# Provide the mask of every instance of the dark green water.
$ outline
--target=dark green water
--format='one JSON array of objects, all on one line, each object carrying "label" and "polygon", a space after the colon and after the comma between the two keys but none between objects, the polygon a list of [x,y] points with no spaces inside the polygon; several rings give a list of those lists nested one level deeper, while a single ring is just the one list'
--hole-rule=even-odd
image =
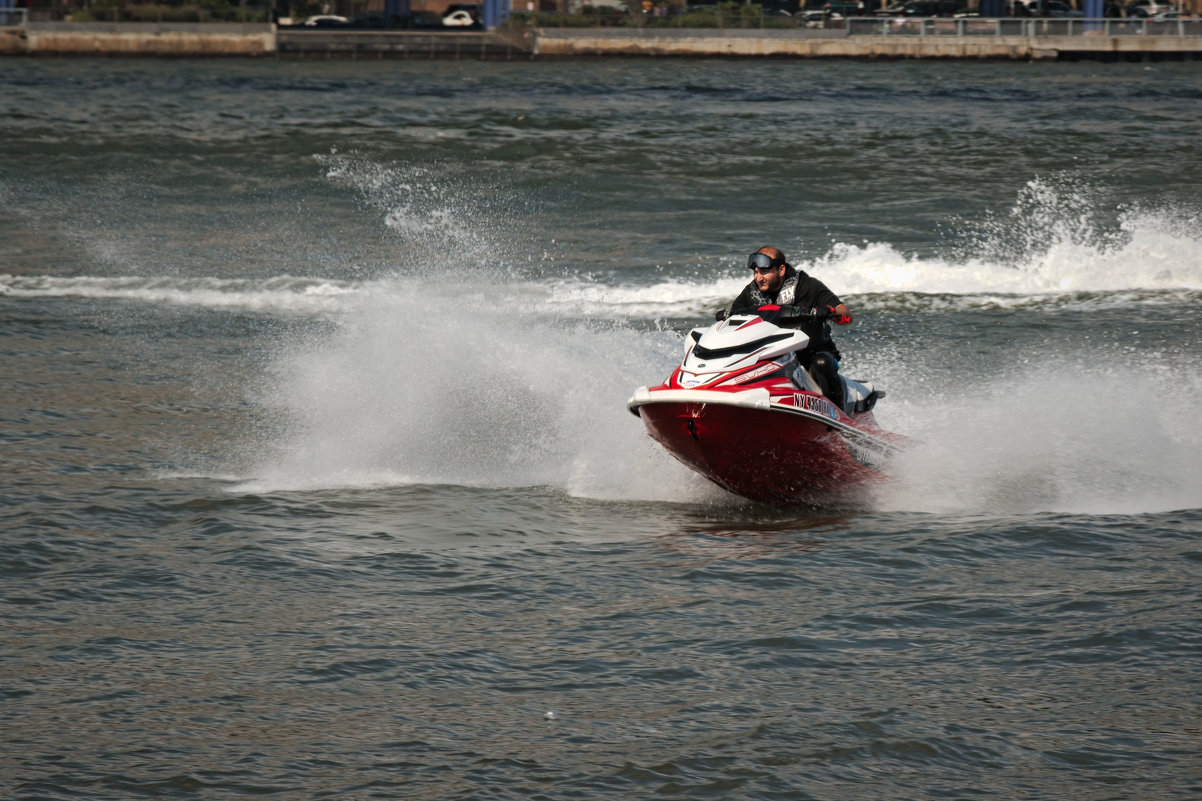
[{"label": "dark green water", "polygon": [[[1023,799],[1194,799],[1200,796],[1202,441],[1198,432],[1202,281],[1202,83],[1196,65],[616,61],[544,64],[22,60],[7,62],[0,128],[0,797],[15,799]],[[705,484],[657,449],[623,405],[636,386],[661,381],[679,354],[683,333],[742,287],[746,252],[771,242],[829,284],[857,313],[839,337],[847,371],[888,389],[877,420],[913,440],[882,487],[840,508],[775,509],[745,504]]]}]

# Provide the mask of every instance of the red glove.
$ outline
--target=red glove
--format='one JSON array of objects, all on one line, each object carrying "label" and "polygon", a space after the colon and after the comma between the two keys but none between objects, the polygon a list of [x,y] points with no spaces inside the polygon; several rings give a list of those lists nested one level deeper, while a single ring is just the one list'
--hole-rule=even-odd
[{"label": "red glove", "polygon": [[831,320],[838,325],[846,325],[852,322],[852,315],[839,315],[834,307],[828,307],[828,308],[831,313]]}]

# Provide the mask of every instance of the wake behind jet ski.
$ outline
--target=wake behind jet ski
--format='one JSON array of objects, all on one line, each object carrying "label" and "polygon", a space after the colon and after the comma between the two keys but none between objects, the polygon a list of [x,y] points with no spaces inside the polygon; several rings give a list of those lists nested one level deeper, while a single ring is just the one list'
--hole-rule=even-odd
[{"label": "wake behind jet ski", "polygon": [[[867,384],[835,375],[824,380],[839,380],[839,393],[821,385],[813,372],[803,367],[797,356],[810,344],[806,332],[782,326],[824,320],[831,311],[812,312],[795,307],[766,306],[753,314],[734,314],[706,328],[694,328],[687,338],[684,358],[662,385],[639,388],[628,402],[628,409],[643,420],[649,434],[681,462],[727,490],[751,500],[782,504],[824,501],[883,478],[880,468],[901,443],[901,438],[878,428],[871,410],[884,393]],[[841,395],[842,404],[833,403],[829,395]]]}]

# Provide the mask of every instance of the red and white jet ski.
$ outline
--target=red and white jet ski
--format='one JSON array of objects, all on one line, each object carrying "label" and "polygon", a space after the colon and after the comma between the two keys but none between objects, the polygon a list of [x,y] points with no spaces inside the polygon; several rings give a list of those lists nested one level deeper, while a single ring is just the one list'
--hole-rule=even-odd
[{"label": "red and white jet ski", "polygon": [[660,386],[639,388],[627,404],[632,413],[642,418],[649,434],[681,462],[730,492],[755,501],[782,504],[831,501],[850,490],[882,480],[881,466],[902,443],[902,438],[878,428],[871,412],[876,400],[885,395],[870,385],[844,378],[845,408],[839,408],[824,396],[817,382],[795,357],[810,341],[805,332],[779,326],[797,320],[802,312],[795,307],[764,307],[757,315],[735,315],[706,328],[695,328],[689,333],[683,361]]}]

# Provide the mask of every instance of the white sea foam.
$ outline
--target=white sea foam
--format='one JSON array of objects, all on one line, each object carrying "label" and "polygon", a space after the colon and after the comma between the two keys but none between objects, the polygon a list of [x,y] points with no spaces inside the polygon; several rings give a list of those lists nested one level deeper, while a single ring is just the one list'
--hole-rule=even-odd
[{"label": "white sea foam", "polygon": [[76,277],[0,275],[0,295],[15,297],[70,297],[141,302],[145,303],[233,310],[290,313],[332,312],[347,298],[370,290],[370,285],[326,279],[283,276],[260,279],[185,278],[128,276],[122,277]]},{"label": "white sea foam", "polygon": [[[1123,237],[1083,236],[1080,231],[1052,230],[1039,249],[1024,241],[1020,261],[1009,260],[1015,248],[999,240],[990,242],[979,254],[955,260],[944,257],[907,255],[884,243],[834,244],[825,255],[797,266],[828,284],[844,298],[858,298],[860,309],[892,304],[903,298],[908,305],[969,308],[985,305],[1014,306],[1045,303],[1050,299],[1061,305],[1105,306],[1120,302],[1156,302],[1167,295],[1192,295],[1202,291],[1202,227],[1160,213],[1143,212],[1126,214],[1122,223]],[[713,309],[733,297],[747,281],[744,271],[733,270],[731,274],[701,280],[669,279],[652,284],[611,286],[582,281],[565,281],[556,286],[549,300],[564,309],[595,315],[614,313],[630,316],[689,316]]]},{"label": "white sea foam", "polygon": [[1078,359],[1030,366],[1013,374],[961,385],[945,393],[908,397],[903,392],[890,397],[891,406],[884,417],[910,430],[912,443],[890,466],[890,480],[876,493],[875,502],[880,509],[943,513],[1084,512],[1099,514],[1147,513],[1202,506],[1202,437],[1196,425],[1202,383],[1194,366],[1147,360],[1138,374],[1113,361],[1087,365]]},{"label": "white sea foam", "polygon": [[[1135,208],[1122,210],[1111,224],[1098,223],[1087,192],[1033,180],[1009,211],[962,227],[970,245],[957,248],[957,256],[904,254],[889,243],[833,243],[823,255],[797,264],[863,310],[903,303],[909,309],[1052,304],[1090,307],[1198,296],[1202,291],[1202,221],[1192,212],[1168,209]],[[444,268],[448,253],[455,253],[456,264],[489,266],[488,280],[521,297],[521,308],[545,315],[637,319],[704,317],[735,295],[747,281],[747,273],[726,254],[715,254],[711,269],[693,267],[684,275],[650,265],[642,271],[635,264],[602,279],[576,275],[570,262],[560,267],[541,249],[521,248],[524,238],[503,222],[522,215],[508,206],[519,201],[492,193],[468,192],[444,176],[441,183],[422,173],[411,174],[334,154],[324,159],[331,180],[346,181],[383,215],[382,224],[403,240],[395,269],[400,276]],[[77,297],[282,313],[335,311],[356,295],[390,291],[390,280],[355,281],[299,276],[240,278],[160,276],[69,277],[0,275],[0,295]]]},{"label": "white sea foam", "polygon": [[[649,439],[624,406],[636,383],[661,380],[679,355],[682,344],[679,333],[522,312],[513,293],[462,298],[469,313],[432,313],[437,293],[418,279],[397,280],[388,291],[360,296],[333,336],[299,344],[280,358],[263,398],[280,423],[268,441],[252,443],[257,455],[238,491],[442,483],[475,486],[551,486],[573,495],[604,499],[700,501],[726,496],[679,465]],[[872,500],[881,509],[944,513],[1143,512],[1202,506],[1202,437],[1194,426],[1202,390],[1196,367],[1168,354],[1144,358],[1137,373],[1113,354],[1077,352],[1031,364],[1018,360],[986,376],[881,376],[892,392],[877,414],[883,426],[912,436],[912,446],[890,467],[891,480]]]},{"label": "white sea foam", "polygon": [[[683,342],[678,332],[527,310],[528,285],[490,284],[481,277],[465,285],[481,287],[440,312],[441,292],[425,280],[401,277],[347,301],[334,333],[298,343],[280,357],[262,399],[280,422],[268,440],[251,443],[256,455],[238,491],[442,483],[476,486],[547,486],[590,498],[695,501],[725,496],[678,464],[652,442],[624,406],[636,383],[661,380],[678,357]],[[925,376],[904,371],[905,359],[880,371],[891,397],[877,413],[884,426],[912,436],[914,445],[894,463],[891,481],[873,501],[884,509],[944,512],[1146,511],[1202,505],[1202,439],[1194,430],[1202,386],[1180,354],[1145,354],[1137,374],[1123,353],[1064,352],[1033,365],[1019,355],[987,374]],[[888,354],[876,353],[867,361],[892,362]]]},{"label": "white sea foam", "polygon": [[[486,238],[461,261],[454,302],[417,267],[369,285],[333,283],[337,328],[281,353],[261,398],[279,422],[269,441],[251,443],[256,453],[239,491],[430,483],[482,486],[546,486],[593,498],[694,501],[726,497],[658,449],[624,407],[635,383],[662,380],[680,353],[681,333],[647,324],[666,317],[700,318],[738,292],[747,276],[738,266],[697,277],[669,274],[649,284],[635,269],[605,280],[526,277],[494,255],[516,252],[514,240],[489,251]],[[1053,366],[981,378],[951,398],[946,374],[930,379],[946,390],[934,399],[924,388],[898,380],[881,415],[885,425],[916,436],[916,446],[896,462],[894,482],[876,500],[883,508],[976,511],[1160,508],[1198,504],[1199,442],[1179,435],[1195,418],[1196,393],[1179,393],[1182,365],[1163,368],[1158,385],[1119,393],[1131,377],[1090,371],[1097,354],[1076,354]],[[1080,220],[1055,224],[1053,204],[1039,198],[1048,224],[1038,230],[1001,219],[984,226],[975,250],[960,258],[906,255],[887,244],[835,244],[825,255],[800,265],[864,307],[899,304],[916,310],[1054,304],[1060,307],[1173,302],[1196,295],[1202,283],[1198,230],[1148,211],[1125,213],[1120,230],[1103,234]],[[394,230],[428,232],[439,229],[438,203],[412,205],[392,172],[359,174],[336,161],[337,175],[363,184]],[[453,245],[464,231],[456,225],[442,239]],[[1172,399],[1148,408],[1149,396]],[[296,295],[295,286],[270,290]]]},{"label": "white sea foam", "polygon": [[[889,243],[835,243],[818,258],[797,261],[797,266],[828,284],[844,298],[856,298],[859,309],[892,304],[903,298],[907,305],[968,308],[990,305],[1013,306],[1054,302],[1059,305],[1106,306],[1118,302],[1157,302],[1165,297],[1202,293],[1202,220],[1196,212],[1174,208],[1128,208],[1111,215],[1095,206],[1094,193],[1061,179],[1030,181],[1009,211],[977,221],[957,223],[967,244],[956,249],[956,256],[904,254]],[[651,284],[604,285],[589,281],[566,281],[556,287],[550,301],[585,314],[621,313],[630,316],[687,316],[713,309],[737,293],[747,280],[746,272],[733,265],[728,272],[698,279],[670,278]]]},{"label": "white sea foam", "polygon": [[250,479],[238,491],[410,483],[444,483],[487,486],[547,485],[588,497],[678,500],[713,496],[716,492],[657,449],[625,409],[633,375],[659,378],[681,348],[679,334],[640,332],[619,324],[556,319],[521,311],[506,293],[461,297],[459,308],[438,314],[442,292],[419,279],[397,279],[389,292],[363,296],[332,339],[301,344],[278,361],[275,379],[263,395],[280,420],[280,435],[262,446]]}]

